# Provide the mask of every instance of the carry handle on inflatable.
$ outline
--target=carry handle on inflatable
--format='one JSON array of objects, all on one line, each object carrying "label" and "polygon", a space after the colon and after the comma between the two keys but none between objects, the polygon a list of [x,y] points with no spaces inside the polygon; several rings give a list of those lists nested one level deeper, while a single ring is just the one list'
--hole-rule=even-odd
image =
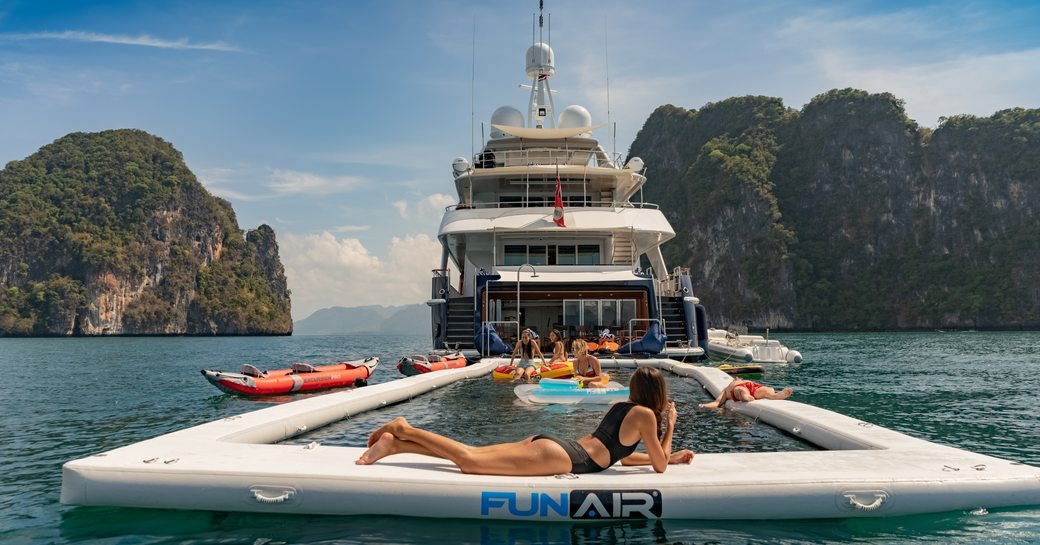
[{"label": "carry handle on inflatable", "polygon": [[855,509],[865,511],[873,511],[878,509],[883,505],[887,498],[887,494],[880,492],[872,492],[874,498],[871,503],[864,503],[858,499],[858,493],[851,492],[843,494],[843,495],[848,501],[849,506]]},{"label": "carry handle on inflatable", "polygon": [[261,488],[251,488],[250,491],[254,499],[259,503],[270,504],[281,503],[290,500],[295,494],[295,490],[291,488],[284,489],[281,493],[275,496],[272,496],[265,494],[265,490]]}]

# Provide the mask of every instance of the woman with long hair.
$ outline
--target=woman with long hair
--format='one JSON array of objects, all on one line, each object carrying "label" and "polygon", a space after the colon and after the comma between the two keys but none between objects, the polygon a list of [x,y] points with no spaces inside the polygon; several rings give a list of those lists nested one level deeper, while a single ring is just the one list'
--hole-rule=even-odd
[{"label": "woman with long hair", "polygon": [[564,362],[567,358],[564,344],[562,340],[562,336],[558,329],[553,329],[549,334],[549,341],[553,349],[553,353],[548,363],[551,364],[558,362]]},{"label": "woman with long hair", "polygon": [[572,349],[574,353],[574,367],[575,379],[581,382],[583,387],[591,387],[595,388],[604,387],[609,380],[609,375],[603,373],[599,360],[589,352],[587,342],[583,339],[578,338],[572,342]]},{"label": "woman with long hair", "polygon": [[537,342],[535,342],[536,334],[529,328],[522,331],[520,340],[517,343],[512,353],[509,365],[513,367],[515,359],[519,356],[520,361],[514,372],[514,381],[524,378],[531,383],[538,369],[533,360],[536,355],[541,359],[542,365],[546,365],[545,359]]},{"label": "woman with long hair", "polygon": [[[643,366],[634,372],[629,382],[630,400],[612,405],[594,432],[575,441],[568,441],[549,435],[535,435],[518,442],[478,447],[467,445],[444,436],[411,426],[404,418],[398,418],[374,431],[369,438],[369,447],[355,463],[362,465],[372,464],[387,456],[404,453],[414,453],[446,459],[456,464],[463,473],[474,474],[521,476],[544,476],[571,473],[587,473],[603,471],[620,460],[625,465],[650,465],[658,473],[664,472],[669,464],[691,463],[694,453],[688,450],[672,451],[672,436],[677,417],[674,403],[668,401],[665,380],[657,369]],[[634,452],[640,441],[647,452]]]}]

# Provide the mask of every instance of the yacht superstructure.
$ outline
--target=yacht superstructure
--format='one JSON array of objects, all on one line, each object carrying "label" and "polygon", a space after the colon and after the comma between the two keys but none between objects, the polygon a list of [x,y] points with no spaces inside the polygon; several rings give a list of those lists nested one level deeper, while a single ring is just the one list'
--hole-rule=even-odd
[{"label": "yacht superstructure", "polygon": [[657,205],[641,201],[641,189],[647,181],[643,161],[635,157],[623,164],[593,137],[592,115],[582,106],[567,106],[557,117],[549,83],[556,71],[552,47],[539,41],[527,49],[525,57],[530,93],[527,115],[509,105],[498,108],[492,115],[490,137],[473,159],[458,157],[452,165],[458,202],[446,210],[437,235],[444,248],[440,268],[434,272],[431,304],[434,348],[474,348],[474,335],[484,324],[491,324],[508,340],[524,327],[542,334],[556,328],[570,338],[590,336],[606,329],[623,340],[641,335],[655,322],[668,336],[668,349],[684,356],[701,357],[707,349],[704,319],[687,270],[667,268],[659,247],[676,235]]}]

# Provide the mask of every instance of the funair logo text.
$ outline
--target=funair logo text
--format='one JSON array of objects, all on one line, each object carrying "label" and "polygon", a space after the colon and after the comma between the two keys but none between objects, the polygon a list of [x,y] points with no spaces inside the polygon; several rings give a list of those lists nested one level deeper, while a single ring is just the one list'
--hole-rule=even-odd
[{"label": "funair logo text", "polygon": [[541,518],[553,515],[579,519],[660,518],[662,510],[662,497],[660,491],[653,489],[643,490],[573,490],[568,493],[551,494],[534,492],[520,495],[514,492],[485,491],[481,493],[481,515],[485,516],[504,511],[516,517],[536,517]]}]

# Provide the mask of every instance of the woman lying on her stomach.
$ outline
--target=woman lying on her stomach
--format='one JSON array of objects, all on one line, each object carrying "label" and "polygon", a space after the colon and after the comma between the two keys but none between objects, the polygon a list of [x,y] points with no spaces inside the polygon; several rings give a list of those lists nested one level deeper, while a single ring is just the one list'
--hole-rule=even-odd
[{"label": "woman lying on her stomach", "polygon": [[[451,460],[466,474],[526,476],[544,476],[569,473],[587,473],[601,471],[620,461],[625,465],[651,465],[656,473],[664,472],[669,464],[691,463],[694,453],[688,450],[672,452],[672,435],[677,416],[674,403],[668,402],[665,381],[657,369],[642,366],[633,374],[629,382],[630,400],[612,405],[596,430],[576,441],[566,441],[550,435],[536,435],[517,442],[478,447],[467,445],[443,436],[411,426],[401,417],[375,430],[368,439],[369,447],[355,463],[372,464],[389,455],[405,453],[421,454]],[[647,453],[635,453],[636,446],[642,441]],[[658,434],[663,426],[664,434]]]}]

